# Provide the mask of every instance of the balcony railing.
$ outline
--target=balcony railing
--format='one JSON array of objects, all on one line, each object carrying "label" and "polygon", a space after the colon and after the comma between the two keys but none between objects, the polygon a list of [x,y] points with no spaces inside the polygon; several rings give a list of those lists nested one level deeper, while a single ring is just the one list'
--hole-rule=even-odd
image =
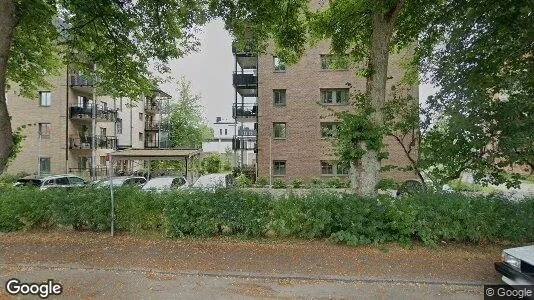
[{"label": "balcony railing", "polygon": [[257,136],[257,131],[252,129],[238,129],[238,136]]},{"label": "balcony railing", "polygon": [[256,117],[258,109],[257,104],[246,104],[248,103],[242,104],[241,103],[235,104],[234,102],[233,109],[233,118],[236,119],[245,119],[249,118],[251,119]]},{"label": "balcony railing", "polygon": [[158,130],[162,129],[160,124],[159,123],[149,122],[145,122],[145,130],[148,131],[160,131]]},{"label": "balcony railing", "polygon": [[70,78],[70,82],[71,86],[91,87],[93,86],[93,81],[90,77],[82,75],[71,75]]},{"label": "balcony railing", "polygon": [[246,140],[247,139],[234,138],[232,141],[232,150],[256,150],[257,148],[257,143]]},{"label": "balcony railing", "polygon": [[[85,107],[75,106],[70,106],[70,119],[92,119],[92,105],[89,105]],[[99,105],[97,105],[96,115],[96,119],[100,121],[104,121],[115,122],[117,118],[117,111],[113,110],[107,109]]]},{"label": "balcony railing", "polygon": [[258,82],[258,78],[255,74],[247,73],[234,73],[233,76],[233,85],[236,87],[257,87]]},{"label": "balcony railing", "polygon": [[[116,149],[117,145],[117,138],[113,136],[95,136],[96,148],[101,149]],[[70,138],[69,149],[91,149],[92,141],[92,136],[85,136],[87,137]]]}]

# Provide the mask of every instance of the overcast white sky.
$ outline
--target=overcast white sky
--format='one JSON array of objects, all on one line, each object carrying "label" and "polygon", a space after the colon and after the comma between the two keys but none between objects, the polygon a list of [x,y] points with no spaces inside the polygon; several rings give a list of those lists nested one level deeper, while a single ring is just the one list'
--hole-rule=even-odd
[{"label": "overcast white sky", "polygon": [[[162,90],[178,98],[175,81],[182,76],[191,81],[193,92],[201,94],[202,99],[202,104],[205,109],[205,115],[209,123],[213,123],[218,116],[229,119],[231,118],[231,108],[235,96],[232,84],[232,73],[234,69],[234,60],[231,49],[232,38],[225,29],[222,21],[214,21],[205,26],[200,39],[201,44],[200,51],[189,55],[181,59],[171,62],[171,75],[174,80],[161,86]],[[420,101],[432,94],[437,90],[428,85],[420,85],[419,89]]]}]

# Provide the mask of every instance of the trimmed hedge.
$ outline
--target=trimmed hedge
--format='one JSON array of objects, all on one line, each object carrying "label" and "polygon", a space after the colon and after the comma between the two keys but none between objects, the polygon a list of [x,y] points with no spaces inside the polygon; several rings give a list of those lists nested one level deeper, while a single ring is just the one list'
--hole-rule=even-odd
[{"label": "trimmed hedge", "polygon": [[[134,234],[146,231],[157,232],[170,237],[198,236],[205,237],[228,234],[250,237],[275,236],[311,239],[327,238],[334,242],[354,245],[389,242],[410,243],[417,240],[434,247],[440,241],[480,242],[491,241],[534,242],[534,198],[517,201],[508,200],[495,196],[475,197],[458,194],[425,193],[399,198],[380,197],[371,199],[360,199],[353,195],[316,191],[306,196],[298,196],[290,193],[284,198],[276,200],[269,194],[236,189],[224,189],[213,191],[188,190],[159,193],[147,193],[134,188],[118,188],[116,192],[116,227]],[[0,187],[0,231],[9,231],[66,226],[79,230],[110,230],[110,200],[109,191],[105,189],[54,189],[42,191],[28,188]]]}]

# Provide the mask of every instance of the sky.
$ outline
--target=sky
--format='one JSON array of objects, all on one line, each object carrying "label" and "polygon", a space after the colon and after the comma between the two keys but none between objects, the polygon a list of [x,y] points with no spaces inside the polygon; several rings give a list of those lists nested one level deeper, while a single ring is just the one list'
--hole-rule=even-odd
[{"label": "sky", "polygon": [[[210,23],[205,26],[200,37],[200,51],[192,53],[178,60],[174,60],[170,64],[172,81],[161,85],[161,89],[170,94],[176,99],[178,98],[178,93],[175,82],[182,76],[191,82],[193,92],[201,95],[201,103],[203,107],[207,123],[211,123],[215,122],[215,118],[220,116],[224,119],[231,119],[232,105],[235,95],[232,83],[232,73],[234,69],[234,60],[231,48],[232,39],[230,35],[224,28],[224,23],[219,20]],[[427,97],[435,93],[437,89],[428,84],[421,84],[419,87],[419,98],[420,102],[424,102]]]}]

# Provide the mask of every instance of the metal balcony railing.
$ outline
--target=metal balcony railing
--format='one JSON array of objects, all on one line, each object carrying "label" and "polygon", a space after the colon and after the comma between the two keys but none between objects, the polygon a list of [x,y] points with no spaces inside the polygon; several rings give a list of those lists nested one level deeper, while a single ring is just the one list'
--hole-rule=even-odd
[{"label": "metal balcony railing", "polygon": [[253,136],[257,136],[257,130],[249,129],[240,129],[242,128],[238,129],[238,136],[249,136],[247,137]]},{"label": "metal balcony railing", "polygon": [[258,108],[257,104],[253,103],[243,103],[245,104],[240,103],[236,104],[234,102],[233,107],[233,118],[248,117],[256,117],[258,112]]},{"label": "metal balcony railing", "polygon": [[[95,136],[96,148],[101,149],[117,149],[117,138],[113,136]],[[86,137],[69,138],[69,149],[91,149],[92,141],[92,136],[84,136]]]},{"label": "metal balcony railing", "polygon": [[232,150],[256,150],[257,148],[257,144],[256,142],[252,142],[245,139],[239,138],[234,138],[232,141]]},{"label": "metal balcony railing", "polygon": [[234,73],[233,76],[233,85],[236,87],[241,87],[245,88],[253,87],[257,87],[258,82],[258,78],[255,74],[249,73]]},{"label": "metal balcony railing", "polygon": [[145,130],[148,131],[160,131],[158,130],[162,129],[160,123],[150,122],[145,122]]},{"label": "metal balcony railing", "polygon": [[[78,106],[70,106],[70,119],[92,119],[92,105],[88,105],[84,107]],[[97,104],[96,119],[100,121],[104,121],[115,122],[117,118],[117,111],[115,110],[107,109]]]},{"label": "metal balcony railing", "polygon": [[70,78],[70,85],[72,86],[91,87],[93,86],[93,79],[88,76],[82,75],[71,75]]}]

